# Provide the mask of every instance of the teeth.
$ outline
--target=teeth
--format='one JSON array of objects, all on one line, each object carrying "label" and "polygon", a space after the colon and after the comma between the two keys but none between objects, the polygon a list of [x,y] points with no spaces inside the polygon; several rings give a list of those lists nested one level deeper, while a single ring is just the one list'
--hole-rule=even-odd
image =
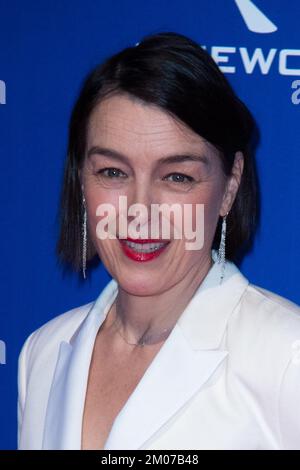
[{"label": "teeth", "polygon": [[166,243],[165,242],[161,243],[146,243],[140,244],[142,243],[135,243],[130,241],[124,240],[123,240],[127,245],[133,249],[138,252],[149,253],[157,250],[166,245]]}]

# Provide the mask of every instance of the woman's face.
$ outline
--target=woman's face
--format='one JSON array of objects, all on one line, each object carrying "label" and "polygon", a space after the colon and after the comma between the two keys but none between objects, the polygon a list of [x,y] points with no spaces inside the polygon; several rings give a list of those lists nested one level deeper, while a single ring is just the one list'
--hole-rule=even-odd
[{"label": "woman's face", "polygon": [[[159,108],[139,101],[126,94],[120,94],[106,98],[95,108],[90,117],[87,135],[87,145],[84,165],[80,177],[86,201],[89,234],[103,263],[122,288],[128,292],[137,295],[150,295],[162,293],[179,283],[194,278],[210,260],[212,244],[219,215],[223,215],[229,211],[238,188],[242,167],[242,156],[238,151],[233,175],[227,179],[223,174],[218,151],[182,123],[174,119]],[[148,228],[151,229],[151,204],[165,204],[169,206],[176,204],[182,219],[164,215],[165,221],[170,221],[171,231],[169,237],[162,236],[161,216],[159,228],[159,238],[171,240],[164,247],[158,256],[136,254],[134,249],[130,256],[129,250],[119,239],[100,239],[96,230],[98,222],[104,217],[96,214],[97,206],[109,203],[115,210],[117,226],[115,235],[118,235],[118,225],[120,221],[119,196],[126,196],[127,209],[133,204],[140,203],[148,210],[149,218],[142,220],[149,223]],[[203,230],[203,246],[199,249],[186,250],[187,239],[185,235],[187,225],[198,232]],[[203,204],[204,212],[204,225],[196,216],[196,204]],[[184,205],[188,205],[193,211],[184,219]],[[181,227],[182,238],[178,238],[179,220],[186,225]],[[165,159],[170,156],[189,156],[184,159]],[[128,226],[134,217],[128,215],[127,220]],[[147,237],[140,235],[141,239],[152,238],[150,231]]]}]

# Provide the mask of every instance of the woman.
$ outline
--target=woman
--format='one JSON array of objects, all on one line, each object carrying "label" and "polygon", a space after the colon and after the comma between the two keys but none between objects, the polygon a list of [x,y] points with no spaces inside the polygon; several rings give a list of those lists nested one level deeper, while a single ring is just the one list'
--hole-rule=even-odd
[{"label": "woman", "polygon": [[[146,37],[142,42],[115,55],[99,66],[87,77],[71,117],[68,152],[62,193],[61,232],[58,244],[58,255],[86,275],[86,264],[98,255],[113,278],[94,302],[73,309],[55,318],[30,335],[24,345],[19,358],[19,449],[300,449],[300,411],[298,403],[300,380],[298,349],[300,334],[299,307],[286,299],[249,283],[234,263],[250,247],[257,221],[257,181],[252,153],[256,130],[252,117],[209,55],[192,40],[176,33],[161,33]],[[136,237],[124,230],[125,223],[132,223],[134,212],[122,212],[119,203],[123,196],[129,208],[136,204],[150,210],[154,204],[176,206],[175,213],[162,212],[156,237],[145,235],[141,230],[152,223],[153,214],[144,213]],[[178,238],[179,229],[190,225],[201,242],[196,249],[187,249],[188,231]],[[115,209],[106,232],[99,222],[105,221],[103,208]],[[163,234],[162,220],[169,223],[170,235]],[[186,205],[193,209],[186,219],[182,210]],[[197,210],[203,208],[200,225]]]}]

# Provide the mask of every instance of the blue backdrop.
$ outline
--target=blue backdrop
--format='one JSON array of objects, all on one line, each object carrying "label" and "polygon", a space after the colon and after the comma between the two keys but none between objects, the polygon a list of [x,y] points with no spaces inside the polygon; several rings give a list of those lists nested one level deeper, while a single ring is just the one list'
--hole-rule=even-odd
[{"label": "blue backdrop", "polygon": [[67,130],[71,109],[83,78],[91,68],[108,56],[139,41],[143,35],[163,31],[175,31],[189,36],[208,48],[240,96],[252,110],[261,130],[261,140],[257,155],[257,165],[260,179],[262,202],[262,221],[253,250],[239,267],[251,282],[300,303],[299,280],[299,223],[300,135],[299,128],[300,106],[300,0],[253,0],[219,0],[125,1],[78,0],[0,1],[0,37],[1,201],[1,267],[0,356],[0,449],[16,448],[17,360],[20,349],[28,334],[51,318],[69,309],[94,300],[110,278],[101,265],[83,282],[75,275],[64,275],[55,258],[55,246],[57,233],[56,216],[67,141]]}]

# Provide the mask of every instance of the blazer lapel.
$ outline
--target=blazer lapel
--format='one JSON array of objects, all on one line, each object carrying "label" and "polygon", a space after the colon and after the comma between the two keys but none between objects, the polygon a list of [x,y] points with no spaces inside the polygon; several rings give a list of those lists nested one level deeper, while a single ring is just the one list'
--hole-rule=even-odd
[{"label": "blazer lapel", "polygon": [[91,359],[95,340],[98,330],[105,318],[117,294],[117,283],[113,278],[106,286],[96,300],[85,319],[69,341],[62,341],[60,345],[55,371],[49,396],[45,420],[44,432],[42,449],[60,449],[73,450],[81,448],[81,432],[86,390]]},{"label": "blazer lapel", "polygon": [[71,355],[72,351],[72,347],[68,342],[62,341],[60,344],[57,362],[53,379],[50,391],[46,414],[43,438],[42,449],[63,449],[64,434],[66,436],[66,425],[68,422],[69,418],[66,413],[67,409],[66,405],[63,401],[63,398],[66,394],[67,378],[70,368]]},{"label": "blazer lapel", "polygon": [[179,328],[176,324],[174,329],[146,371],[140,382],[115,420],[104,449],[140,449],[146,441],[158,431],[205,383],[227,355],[227,351],[199,351],[191,349]]}]

